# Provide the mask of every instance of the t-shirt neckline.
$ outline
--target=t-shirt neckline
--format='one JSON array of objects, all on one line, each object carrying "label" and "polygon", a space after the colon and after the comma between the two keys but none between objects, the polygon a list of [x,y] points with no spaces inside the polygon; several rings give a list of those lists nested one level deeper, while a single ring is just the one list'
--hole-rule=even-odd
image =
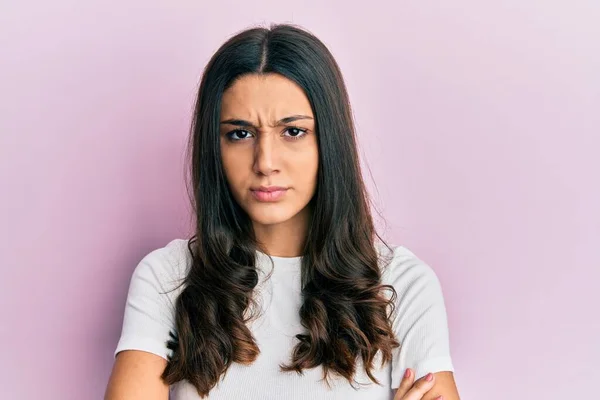
[{"label": "t-shirt neckline", "polygon": [[274,256],[270,256],[258,250],[256,250],[258,256],[260,261],[264,261],[269,262],[269,258],[271,258],[275,264],[275,265],[279,266],[283,266],[296,267],[300,266],[303,256],[290,257]]}]

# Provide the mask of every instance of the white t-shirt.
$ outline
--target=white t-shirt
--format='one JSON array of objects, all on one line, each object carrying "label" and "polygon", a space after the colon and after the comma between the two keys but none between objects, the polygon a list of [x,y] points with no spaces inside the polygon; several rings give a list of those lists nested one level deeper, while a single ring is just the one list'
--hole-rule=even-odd
[{"label": "white t-shirt", "polygon": [[[406,368],[413,368],[417,379],[431,372],[454,371],[450,353],[447,316],[440,282],[432,269],[404,246],[391,246],[394,251],[391,264],[383,270],[382,283],[393,285],[397,293],[396,308],[392,320],[393,329],[401,346],[393,350],[393,361],[381,367],[380,352],[375,358],[373,373],[382,386],[377,385],[369,379],[362,366],[362,359],[358,357],[355,379],[358,383],[351,385],[345,378],[329,373],[330,387],[322,380],[322,367],[306,370],[302,376],[294,372],[283,373],[279,369],[279,364],[287,364],[293,348],[297,342],[295,335],[304,332],[298,313],[302,302],[300,288],[301,257],[273,257],[274,266],[265,254],[257,252],[257,267],[259,281],[254,293],[262,308],[261,317],[248,323],[260,350],[258,357],[252,365],[232,364],[209,394],[208,400],[236,399],[255,400],[285,399],[290,400],[352,399],[392,400],[392,390],[398,387]],[[142,259],[133,272],[127,298],[121,335],[114,354],[127,349],[142,350],[166,358],[171,351],[166,346],[170,330],[174,330],[175,299],[184,287],[170,291],[182,282],[191,264],[191,257],[187,248],[187,240],[175,239],[162,248],[152,251]],[[185,380],[170,386],[170,398],[176,400],[200,400],[196,390]],[[376,244],[377,251],[390,251],[381,244]],[[270,279],[265,278],[272,271]]]}]

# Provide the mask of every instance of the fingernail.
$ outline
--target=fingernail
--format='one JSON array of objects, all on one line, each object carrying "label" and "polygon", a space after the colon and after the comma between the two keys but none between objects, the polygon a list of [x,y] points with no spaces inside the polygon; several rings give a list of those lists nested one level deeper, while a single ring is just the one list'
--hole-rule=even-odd
[{"label": "fingernail", "polygon": [[432,381],[433,377],[433,375],[434,374],[431,373],[427,374],[426,379],[428,381]]},{"label": "fingernail", "polygon": [[410,376],[410,369],[406,369],[404,376],[404,378],[409,378]]},{"label": "fingernail", "polygon": [[443,400],[443,396],[441,395],[434,400]]}]

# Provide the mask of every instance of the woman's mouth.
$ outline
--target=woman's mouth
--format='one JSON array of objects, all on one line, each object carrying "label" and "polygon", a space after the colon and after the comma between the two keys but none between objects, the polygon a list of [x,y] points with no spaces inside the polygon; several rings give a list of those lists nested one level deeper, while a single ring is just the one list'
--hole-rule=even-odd
[{"label": "woman's mouth", "polygon": [[251,190],[253,197],[257,200],[263,202],[273,202],[281,199],[287,192],[288,188],[278,188],[273,190]]}]

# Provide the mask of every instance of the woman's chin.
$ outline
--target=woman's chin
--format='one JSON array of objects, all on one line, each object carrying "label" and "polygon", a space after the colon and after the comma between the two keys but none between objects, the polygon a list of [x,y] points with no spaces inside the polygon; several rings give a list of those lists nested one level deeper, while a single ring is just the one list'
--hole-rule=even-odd
[{"label": "woman's chin", "polygon": [[267,207],[263,210],[252,209],[249,213],[250,218],[254,224],[265,225],[273,225],[282,223],[287,221],[295,215],[295,214],[284,208],[278,209],[280,207]]}]

